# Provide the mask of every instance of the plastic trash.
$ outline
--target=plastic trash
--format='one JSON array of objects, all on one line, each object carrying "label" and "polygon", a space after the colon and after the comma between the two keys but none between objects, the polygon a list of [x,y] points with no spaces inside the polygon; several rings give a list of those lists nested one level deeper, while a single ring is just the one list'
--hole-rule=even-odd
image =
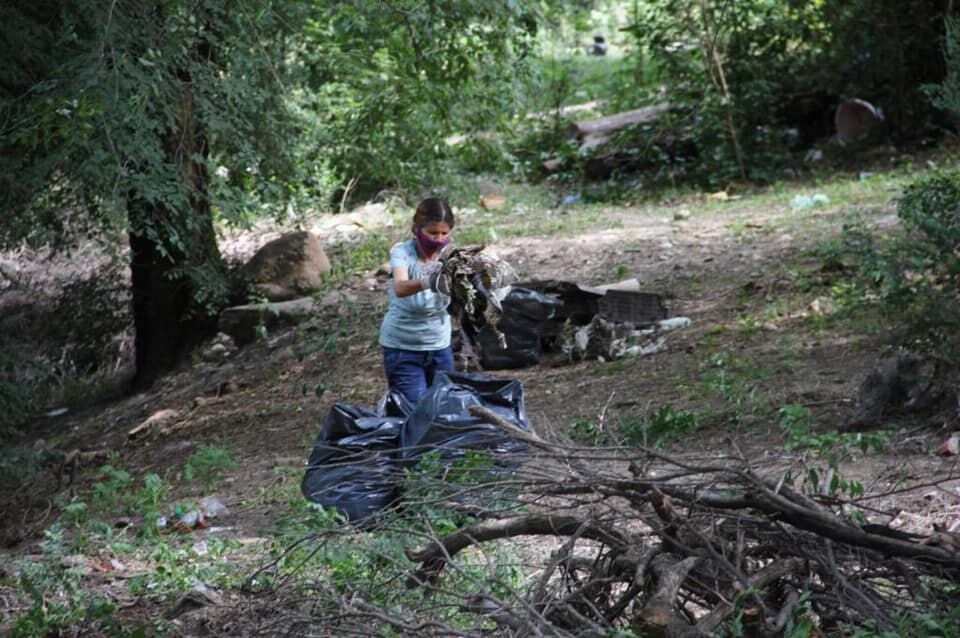
[{"label": "plastic trash", "polygon": [[402,455],[406,459],[417,458],[430,451],[440,451],[443,458],[448,459],[462,456],[469,450],[490,450],[502,455],[524,451],[525,445],[518,443],[498,427],[472,415],[469,410],[471,406],[484,406],[526,431],[530,428],[525,416],[522,386],[519,381],[495,379],[487,376],[462,373],[440,373],[404,423],[401,432]]},{"label": "plastic trash", "polygon": [[507,348],[502,348],[499,339],[494,331],[487,326],[482,327],[477,337],[477,342],[481,366],[486,370],[514,369],[536,364],[542,355],[541,340],[541,325],[555,316],[564,303],[554,297],[534,290],[520,287],[513,287],[501,301],[503,313],[498,327],[505,337]]},{"label": "plastic trash", "polygon": [[811,196],[800,194],[794,196],[791,201],[791,208],[797,211],[808,210],[829,204],[830,200],[827,196],[821,193],[817,193]]},{"label": "plastic trash", "polygon": [[208,496],[199,500],[198,506],[206,519],[212,519],[229,513],[228,508],[217,498],[212,496]]},{"label": "plastic trash", "polygon": [[666,337],[662,336],[647,344],[631,346],[626,349],[624,353],[627,356],[647,356],[658,353],[666,349],[668,345]]},{"label": "plastic trash", "polygon": [[[517,381],[463,373],[438,373],[431,388],[415,406],[393,397],[384,397],[378,413],[338,402],[331,408],[309,458],[301,487],[302,494],[314,504],[336,509],[352,521],[360,521],[401,501],[405,468],[413,467],[425,453],[436,451],[445,463],[461,457],[471,450],[485,450],[494,453],[501,467],[508,469],[514,461],[509,458],[527,449],[500,429],[470,414],[469,407],[480,405],[495,412],[520,428],[529,430],[524,408],[522,385]],[[406,416],[389,416],[384,412],[408,410]]]},{"label": "plastic trash", "polygon": [[202,511],[198,509],[193,509],[186,511],[180,511],[178,506],[176,513],[176,517],[173,526],[174,529],[181,532],[188,532],[198,528],[202,528],[206,527],[206,520]]},{"label": "plastic trash", "polygon": [[[323,506],[336,508],[351,520],[360,520],[394,503],[400,496],[398,487],[400,467],[398,463],[399,435],[403,417],[383,416],[354,406],[338,403],[331,408],[307,464],[307,469],[300,489],[308,500]],[[398,405],[391,403],[393,409]]]},{"label": "plastic trash", "polygon": [[662,320],[656,323],[657,327],[660,331],[669,331],[690,326],[692,322],[690,318],[683,316],[678,316]]}]

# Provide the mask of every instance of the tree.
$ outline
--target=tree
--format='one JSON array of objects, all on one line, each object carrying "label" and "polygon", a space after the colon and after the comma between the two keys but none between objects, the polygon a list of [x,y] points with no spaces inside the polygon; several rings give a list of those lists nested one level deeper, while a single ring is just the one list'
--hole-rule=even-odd
[{"label": "tree", "polygon": [[275,62],[284,37],[278,6],[252,14],[241,5],[211,1],[96,3],[81,0],[67,3],[49,2],[3,8],[2,36],[14,58],[2,81],[4,205],[14,213],[2,239],[44,242],[63,233],[87,228],[124,230],[128,235],[137,369],[135,387],[146,387],[208,333],[228,294],[227,272],[216,245],[212,213],[211,172],[216,161],[247,162],[259,143],[250,123],[265,123],[282,131],[286,123],[274,89],[280,80]]},{"label": "tree", "polygon": [[[115,2],[39,0],[0,7],[0,41],[11,58],[0,73],[0,199],[9,216],[0,231],[0,242],[48,242],[67,232],[111,229],[128,235],[137,369],[134,387],[145,387],[174,365],[211,330],[218,312],[228,300],[230,285],[215,239],[214,218],[237,224],[266,210],[283,211],[287,202],[311,187],[307,155],[342,147],[376,131],[375,141],[391,140],[389,149],[361,146],[366,154],[331,153],[333,180],[367,169],[381,182],[390,179],[383,166],[397,170],[428,145],[403,130],[414,110],[422,117],[421,134],[481,68],[485,56],[506,60],[522,13],[508,0],[377,3],[305,2],[281,0],[254,3],[223,0],[135,0]],[[336,118],[324,120],[323,109],[343,103]]]},{"label": "tree", "polygon": [[833,112],[840,101],[851,98],[863,98],[883,109],[890,138],[899,143],[917,142],[932,131],[938,122],[923,92],[923,85],[943,78],[944,68],[939,54],[943,33],[944,2],[930,0],[920,2],[825,0],[821,2],[752,0],[668,0],[635,4],[627,30],[636,42],[637,67],[646,71],[647,81],[667,86],[671,100],[696,139],[699,150],[696,168],[702,179],[720,187],[731,179],[778,180],[792,163],[789,151],[833,135]]}]

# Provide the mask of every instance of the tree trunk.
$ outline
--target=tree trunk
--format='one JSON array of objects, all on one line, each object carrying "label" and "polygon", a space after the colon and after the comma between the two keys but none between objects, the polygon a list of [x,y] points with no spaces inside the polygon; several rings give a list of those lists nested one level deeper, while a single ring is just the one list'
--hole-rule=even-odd
[{"label": "tree trunk", "polygon": [[[189,241],[197,248],[194,255],[176,254],[164,257],[156,239],[130,231],[129,236],[130,249],[136,374],[133,383],[133,390],[146,389],[162,374],[172,369],[197,345],[215,330],[216,318],[196,308],[194,301],[195,286],[178,274],[178,270],[205,256],[219,263],[220,258],[213,234],[212,220],[208,213],[204,217],[200,211],[194,211],[193,226],[179,228],[184,233],[196,233]],[[161,206],[151,206],[142,202],[129,202],[130,217],[170,217]]]},{"label": "tree trunk", "polygon": [[671,109],[671,103],[665,102],[659,104],[637,109],[617,113],[603,117],[571,123],[566,132],[568,138],[574,138],[584,140],[592,136],[607,136],[631,125],[656,121]]},{"label": "tree trunk", "polygon": [[[174,124],[164,133],[165,165],[175,167],[176,188],[183,194],[179,208],[169,202],[150,200],[135,192],[128,196],[128,208],[136,373],[133,383],[134,391],[148,387],[162,374],[172,369],[197,345],[214,332],[219,303],[228,287],[226,269],[218,248],[207,191],[209,179],[204,161],[209,152],[204,127],[196,108],[189,68],[178,71],[180,91]],[[192,57],[195,62],[208,61],[212,54],[208,42],[194,46]]]}]

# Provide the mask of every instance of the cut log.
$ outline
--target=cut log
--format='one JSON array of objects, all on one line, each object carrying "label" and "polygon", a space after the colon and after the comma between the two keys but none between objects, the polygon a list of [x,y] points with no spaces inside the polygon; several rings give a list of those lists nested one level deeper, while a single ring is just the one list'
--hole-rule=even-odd
[{"label": "cut log", "polygon": [[544,161],[542,165],[543,170],[548,174],[554,173],[560,170],[564,166],[565,162],[562,158],[553,157]]},{"label": "cut log", "polygon": [[567,138],[574,138],[582,140],[590,135],[608,135],[623,129],[631,125],[656,121],[671,108],[670,103],[662,103],[656,105],[618,113],[604,117],[572,123],[567,130]]},{"label": "cut log", "polygon": [[584,103],[565,106],[547,111],[532,113],[527,114],[526,119],[532,119],[543,120],[559,116],[563,118],[579,113],[597,110],[602,107],[604,101],[595,100]]},{"label": "cut log", "polygon": [[603,133],[593,133],[584,136],[579,149],[579,153],[583,154],[587,153],[595,148],[598,148],[606,144],[610,139],[610,135]]}]

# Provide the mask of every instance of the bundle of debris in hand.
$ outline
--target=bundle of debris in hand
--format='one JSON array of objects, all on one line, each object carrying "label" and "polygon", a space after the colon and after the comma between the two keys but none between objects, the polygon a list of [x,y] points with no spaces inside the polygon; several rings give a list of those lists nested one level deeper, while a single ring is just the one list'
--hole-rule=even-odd
[{"label": "bundle of debris in hand", "polygon": [[664,332],[689,325],[690,320],[684,317],[669,318],[660,295],[640,291],[639,282],[635,279],[604,286],[590,287],[567,281],[547,280],[516,283],[516,276],[509,264],[484,252],[482,246],[454,248],[444,258],[443,271],[451,280],[451,311],[459,320],[460,329],[454,344],[459,368],[492,370],[518,368],[538,363],[544,353],[560,354],[567,361],[595,359],[605,361],[631,356],[650,355],[666,348]]}]

